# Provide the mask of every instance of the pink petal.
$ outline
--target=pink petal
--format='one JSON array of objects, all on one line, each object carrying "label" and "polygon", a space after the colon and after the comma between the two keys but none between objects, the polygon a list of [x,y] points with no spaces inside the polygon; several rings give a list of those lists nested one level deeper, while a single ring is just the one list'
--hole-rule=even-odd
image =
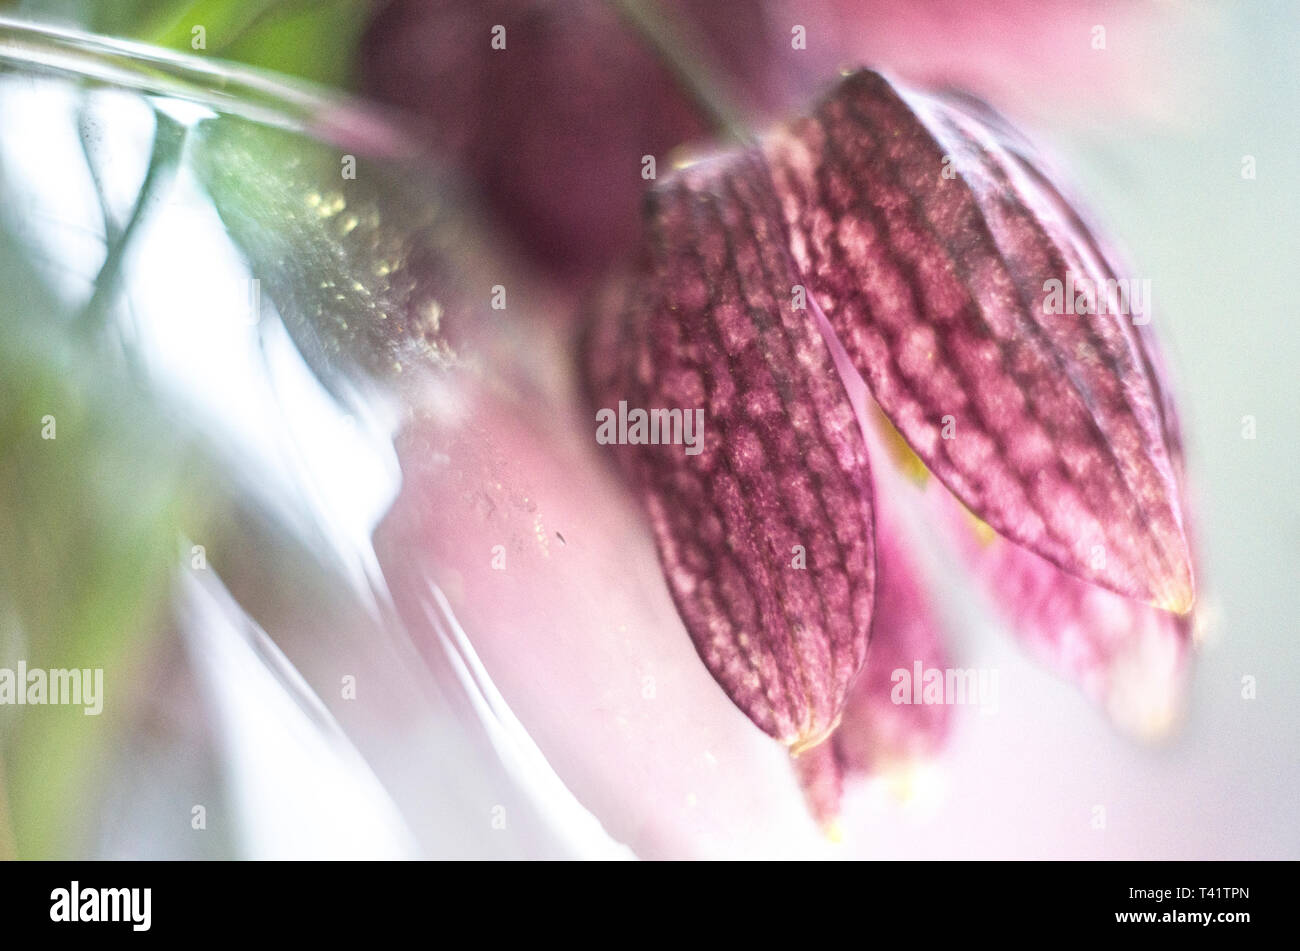
[{"label": "pink petal", "polygon": [[825,742],[792,756],[792,764],[805,798],[809,812],[828,838],[839,840],[839,820],[844,778],[844,771],[833,742]]},{"label": "pink petal", "polygon": [[976,573],[1020,641],[1043,664],[1078,683],[1086,695],[1103,706],[1114,722],[1130,733],[1142,737],[1158,737],[1168,732],[1181,712],[1193,649],[1194,616],[1173,614],[1073,578],[1040,557],[999,537],[970,547]]},{"label": "pink petal", "polygon": [[929,88],[950,87],[970,90],[1021,115],[1037,115],[1055,123],[1096,124],[1135,116],[1144,121],[1176,121],[1190,112],[1202,112],[1192,104],[1212,95],[1208,70],[1183,68],[1186,59],[1199,60],[1217,55],[1212,29],[1220,15],[1209,5],[1173,4],[1152,0],[833,0],[815,5],[793,0],[773,0],[766,6],[773,21],[805,24],[809,39],[807,56],[816,58],[822,75],[844,64],[865,64]]},{"label": "pink petal", "polygon": [[951,709],[947,704],[898,703],[895,671],[905,671],[911,679],[917,668],[945,670],[950,666],[937,623],[918,572],[918,566],[893,520],[882,510],[878,521],[877,538],[879,574],[871,645],[865,667],[850,691],[842,722],[833,739],[840,763],[851,773],[865,774],[932,755],[944,744],[950,727]]},{"label": "pink petal", "polygon": [[[497,385],[460,382],[437,416],[426,411],[411,420],[396,440],[404,485],[374,539],[379,562],[405,624],[434,667],[446,666],[431,605],[435,587],[442,592],[493,681],[560,778],[614,837],[644,857],[735,856],[745,849],[788,850],[790,830],[801,830],[801,808],[785,754],[736,710],[700,663],[670,599],[652,542],[632,499],[600,457],[591,435],[570,426],[578,406],[553,397],[505,398]],[[497,799],[464,803],[466,815],[488,823]]]}]

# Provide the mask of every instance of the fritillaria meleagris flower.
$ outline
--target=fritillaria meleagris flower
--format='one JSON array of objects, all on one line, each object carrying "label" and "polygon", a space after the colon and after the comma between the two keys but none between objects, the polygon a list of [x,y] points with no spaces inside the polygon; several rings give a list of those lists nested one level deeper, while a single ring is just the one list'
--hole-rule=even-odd
[{"label": "fritillaria meleagris flower", "polygon": [[[618,467],[603,467],[587,426],[574,430],[564,315],[573,312],[565,287],[528,280],[505,249],[499,258],[451,184],[417,190],[439,202],[390,201],[378,167],[340,186],[335,151],[239,121],[201,122],[190,136],[189,160],[304,356],[338,396],[394,427],[402,483],[374,538],[378,567],[430,667],[451,681],[479,662],[457,652],[470,638],[558,772],[620,840],[659,849],[708,841],[724,815],[751,840],[752,816],[770,814],[765,768],[785,769],[786,746],[812,816],[832,829],[846,774],[876,772],[936,749],[951,728],[949,706],[898,703],[896,673],[949,667],[939,619],[899,510],[915,506],[963,558],[1027,647],[1136,732],[1159,732],[1174,713],[1190,651],[1194,589],[1178,430],[1143,309],[1125,314],[1133,289],[1109,282],[1124,273],[1022,140],[976,101],[922,95],[867,71],[849,76],[811,111],[762,137],[683,168],[651,190],[639,259],[586,329],[581,364],[590,403],[664,410],[702,421],[690,450],[619,437]],[[702,98],[602,3],[555,11],[529,0],[493,0],[469,17],[445,4],[388,4],[370,43],[368,86],[432,116],[438,148],[486,191],[493,209],[539,264],[577,275],[619,259],[638,230],[624,212],[644,186],[629,169],[709,129]],[[784,2],[680,3],[699,45],[744,93],[750,116],[786,111],[801,82],[861,50],[790,56]],[[524,817],[497,771],[483,768],[473,802]],[[346,110],[314,131],[389,149]],[[481,56],[486,26],[504,20],[514,41],[509,58]],[[508,286],[518,311],[486,310],[484,288]],[[466,704],[453,712],[487,734],[494,720]],[[769,36],[726,28],[765,11]],[[410,82],[412,63],[438,70],[439,82]],[[832,5],[852,19],[870,5]],[[952,80],[951,58],[927,56]]]},{"label": "fritillaria meleagris flower", "polygon": [[[893,532],[878,471],[893,464],[877,447],[900,438],[943,487],[930,504],[938,531],[955,534],[1026,642],[1143,730],[1164,714],[1123,710],[1134,677],[1158,680],[1136,691],[1169,695],[1187,655],[1194,586],[1177,426],[1137,290],[1017,135],[978,102],[913,93],[870,70],[848,75],[812,110],[759,140],[682,168],[649,195],[642,255],[620,298],[595,319],[585,341],[584,360],[592,403],[703,418],[699,451],[619,432],[618,463],[644,503],[672,598],[704,664],[734,703],[761,729],[791,748],[815,814],[832,818],[842,767],[867,768],[890,742],[881,672],[868,650],[869,638],[885,664],[930,650],[933,632],[904,543]],[[886,425],[849,395],[861,378]]]}]

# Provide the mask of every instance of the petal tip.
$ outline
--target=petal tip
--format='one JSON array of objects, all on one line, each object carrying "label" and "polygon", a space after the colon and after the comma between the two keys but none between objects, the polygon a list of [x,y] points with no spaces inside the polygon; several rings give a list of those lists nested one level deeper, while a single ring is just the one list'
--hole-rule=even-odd
[{"label": "petal tip", "polygon": [[1159,585],[1150,601],[1151,605],[1157,609],[1181,616],[1189,615],[1196,606],[1196,593],[1190,561],[1184,559],[1177,566],[1171,576],[1167,576],[1163,584]]},{"label": "petal tip", "polygon": [[838,713],[829,725],[819,730],[802,732],[795,738],[788,742],[790,754],[796,757],[811,751],[817,748],[831,737],[840,724],[843,715]]},{"label": "petal tip", "polygon": [[1176,589],[1171,593],[1153,602],[1153,606],[1160,610],[1182,616],[1188,615],[1193,611],[1196,601],[1195,593],[1191,586]]}]

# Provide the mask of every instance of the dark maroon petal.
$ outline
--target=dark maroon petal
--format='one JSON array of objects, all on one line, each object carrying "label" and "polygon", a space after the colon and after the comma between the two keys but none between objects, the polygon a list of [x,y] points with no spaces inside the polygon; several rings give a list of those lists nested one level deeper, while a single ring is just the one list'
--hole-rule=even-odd
[{"label": "dark maroon petal", "polygon": [[703,450],[692,456],[680,445],[627,445],[618,455],[644,499],[671,594],[700,656],[732,700],[764,731],[799,750],[818,743],[836,726],[848,686],[862,663],[869,633],[874,579],[870,474],[862,432],[825,343],[808,311],[797,307],[793,288],[800,282],[791,260],[767,169],[753,153],[693,165],[653,191],[644,264],[618,320],[603,322],[589,343],[588,378],[597,413],[625,401],[630,409],[704,410]]},{"label": "dark maroon petal", "polygon": [[[475,0],[474,4],[448,0],[392,0],[383,4],[363,43],[360,67],[362,88],[369,96],[405,109],[439,155],[452,161],[478,185],[486,202],[527,253],[546,266],[580,272],[608,264],[636,244],[638,201],[647,184],[642,175],[643,156],[654,156],[660,176],[669,170],[671,149],[712,134],[711,120],[645,38],[605,0]],[[775,97],[764,51],[769,48],[759,0],[683,0],[666,5],[664,11],[678,31],[694,41],[700,55],[757,105]],[[492,48],[493,30],[504,29],[504,49]],[[728,29],[740,21],[747,29]]]},{"label": "dark maroon petal", "polygon": [[873,72],[850,75],[812,114],[770,138],[767,149],[789,227],[794,259],[885,414],[927,465],[969,508],[996,530],[1078,577],[1170,610],[1187,611],[1193,600],[1192,572],[1169,436],[1173,425],[1149,354],[1127,316],[1044,313],[1048,280],[1100,282],[1117,276],[1072,211],[1034,166],[968,109],[901,90]]},{"label": "dark maroon petal", "polygon": [[[875,533],[878,570],[868,659],[849,690],[840,724],[830,741],[793,758],[793,766],[809,811],[830,839],[838,840],[840,805],[845,779],[892,772],[903,775],[917,761],[936,753],[949,734],[952,707],[942,703],[916,703],[911,678],[922,684],[923,672],[949,669],[942,639],[915,561],[887,504],[877,507]],[[876,500],[887,499],[903,488],[900,474],[876,467]],[[877,443],[869,443],[869,451],[880,460]],[[906,675],[907,684],[901,684],[900,670]]]}]

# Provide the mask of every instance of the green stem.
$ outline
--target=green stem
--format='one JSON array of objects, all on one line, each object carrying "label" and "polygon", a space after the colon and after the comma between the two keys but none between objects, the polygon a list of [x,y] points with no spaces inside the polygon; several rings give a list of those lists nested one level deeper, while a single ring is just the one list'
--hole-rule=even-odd
[{"label": "green stem", "polygon": [[110,240],[105,259],[95,279],[94,290],[79,319],[80,328],[88,333],[99,328],[121,282],[124,257],[131,244],[132,238],[144,220],[153,200],[170,181],[179,163],[186,134],[186,127],[162,113],[156,113],[156,127],[153,147],[148,167],[129,218],[114,240]]},{"label": "green stem", "polygon": [[84,100],[78,110],[78,132],[84,159],[90,174],[101,214],[105,233],[106,244],[111,246],[120,239],[120,231],[109,207],[99,166],[91,144],[92,130],[90,123],[90,110],[88,101]]}]

